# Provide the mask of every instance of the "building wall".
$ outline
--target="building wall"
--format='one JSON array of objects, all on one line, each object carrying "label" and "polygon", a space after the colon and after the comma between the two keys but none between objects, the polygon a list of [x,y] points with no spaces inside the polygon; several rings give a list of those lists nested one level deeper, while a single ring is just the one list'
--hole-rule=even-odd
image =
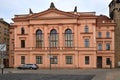
[{"label": "building wall", "polygon": [[[8,63],[9,59],[9,27],[10,25],[5,21],[1,18],[0,19],[0,44],[6,44],[6,51],[4,53],[4,57],[5,55],[4,60],[4,65],[5,67],[9,67],[9,61]],[[0,59],[1,60],[1,56]],[[0,51],[0,53],[1,53],[1,52]],[[0,62],[1,64],[1,61]]]},{"label": "building wall", "polygon": [[[11,67],[16,67],[20,65],[21,65],[21,56],[25,56],[25,62],[26,64],[30,64],[32,63],[36,64],[36,56],[42,56],[42,64],[38,64],[40,68],[50,68],[51,65],[51,68],[97,68],[97,60],[98,56],[102,57],[102,67],[100,68],[109,68],[110,66],[111,65],[106,65],[106,58],[110,58],[110,60],[112,63],[112,67],[114,67],[114,28],[115,24],[113,23],[108,19],[111,22],[107,22],[103,23],[100,21],[96,21],[100,18],[93,13],[82,13],[83,16],[78,16],[81,14],[79,13],[77,14],[60,11],[56,9],[49,9],[45,11],[37,14],[26,15],[28,16],[30,20],[26,20],[25,15],[21,18],[22,14],[19,18],[19,14],[18,16],[15,16],[14,20],[13,18],[14,24],[11,25],[11,30],[10,28],[11,33],[10,36],[11,40],[11,44],[13,40],[14,47],[11,47],[11,51],[12,51],[13,49],[13,53],[11,52],[10,61],[11,63],[10,62]],[[52,47],[50,47],[49,36],[50,38],[50,32],[53,28],[54,29],[57,31],[58,35],[58,46],[54,48]],[[65,37],[64,32],[65,34],[66,29],[70,29],[72,32],[73,38],[73,43],[72,47],[66,47],[65,44]],[[43,33],[43,47],[39,48],[36,48],[36,32],[39,28]],[[50,57],[53,58],[53,56],[57,56],[57,64],[51,64],[50,66]],[[102,42],[103,44],[102,50],[101,51],[97,50],[98,45],[97,47],[98,42]],[[66,56],[71,56],[72,59],[71,64],[67,64],[66,61]],[[25,48],[21,48],[21,40],[25,40]],[[88,39],[89,41],[89,47],[85,47],[85,39]],[[106,50],[106,46],[105,46],[107,42],[110,43],[110,50]],[[97,34],[100,30],[102,33],[102,38],[98,38],[97,36],[99,36]],[[106,36],[105,36],[107,31],[111,32],[110,33],[110,38],[106,38]],[[24,28],[25,32],[24,34],[21,34],[21,28]],[[85,27],[87,26],[88,28],[88,32],[85,32]],[[104,18],[99,20],[103,20],[107,17],[103,16],[102,17]],[[99,23],[102,25],[97,25]],[[87,59],[86,61],[84,60]],[[109,25],[109,29],[108,27]]]},{"label": "building wall", "polygon": [[[120,42],[120,1],[118,0],[112,0],[110,4],[109,3],[109,7],[110,11],[109,9],[110,14],[109,12],[111,19],[113,19],[114,20],[116,24],[115,31],[115,54],[116,52],[115,57],[115,66],[118,67],[120,66],[120,64],[118,64],[120,61],[120,46],[119,48]],[[118,2],[117,3],[117,1],[118,1]]]}]

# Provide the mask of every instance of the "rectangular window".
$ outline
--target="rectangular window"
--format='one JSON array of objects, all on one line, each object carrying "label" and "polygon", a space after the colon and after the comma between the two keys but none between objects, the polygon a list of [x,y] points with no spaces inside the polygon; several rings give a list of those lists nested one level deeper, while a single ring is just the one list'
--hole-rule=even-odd
[{"label": "rectangular window", "polygon": [[106,50],[110,50],[110,43],[106,43]]},{"label": "rectangular window", "polygon": [[58,62],[57,56],[53,56],[51,57],[50,58],[50,59],[51,62],[49,63],[53,64],[57,64]]},{"label": "rectangular window", "polygon": [[21,56],[21,64],[25,64],[25,56]]},{"label": "rectangular window", "polygon": [[25,40],[21,40],[21,48],[25,48]]},{"label": "rectangular window", "polygon": [[98,49],[99,51],[102,50],[102,43],[98,43]]},{"label": "rectangular window", "polygon": [[36,64],[42,64],[42,56],[36,56]]},{"label": "rectangular window", "polygon": [[86,34],[87,33],[89,32],[89,29],[87,25],[86,25],[84,30]]},{"label": "rectangular window", "polygon": [[73,62],[72,56],[66,56],[66,64],[72,64]]},{"label": "rectangular window", "polygon": [[89,56],[85,56],[85,64],[89,64],[90,60],[89,61]]},{"label": "rectangular window", "polygon": [[106,38],[110,38],[110,32],[106,32]]},{"label": "rectangular window", "polygon": [[89,46],[89,39],[85,39],[84,44],[85,42],[85,47],[88,48]]},{"label": "rectangular window", "polygon": [[102,37],[102,33],[100,32],[98,32],[98,38],[101,38]]},{"label": "rectangular window", "polygon": [[110,65],[110,58],[106,58],[106,65]]}]

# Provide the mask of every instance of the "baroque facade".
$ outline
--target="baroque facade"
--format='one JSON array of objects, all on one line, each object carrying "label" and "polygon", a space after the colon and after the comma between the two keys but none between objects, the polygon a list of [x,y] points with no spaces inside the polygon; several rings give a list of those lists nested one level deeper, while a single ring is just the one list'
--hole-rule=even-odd
[{"label": "baroque facade", "polygon": [[10,31],[10,67],[16,67],[22,64],[36,64],[41,68],[110,68],[110,67],[114,68],[114,56],[115,52],[114,47],[114,35],[115,23],[107,17],[103,15],[98,16],[93,12],[77,12],[77,7],[74,8],[76,9],[72,12],[67,12],[59,10],[55,7],[53,3],[51,3],[50,8],[44,11],[37,13],[33,13],[30,9],[30,13],[25,15],[17,15],[12,19],[15,23],[11,24]]}]

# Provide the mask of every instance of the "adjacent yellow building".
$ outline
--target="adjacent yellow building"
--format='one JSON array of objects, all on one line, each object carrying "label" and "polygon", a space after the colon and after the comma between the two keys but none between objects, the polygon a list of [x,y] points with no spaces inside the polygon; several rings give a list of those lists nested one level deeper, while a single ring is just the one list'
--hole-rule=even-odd
[{"label": "adjacent yellow building", "polygon": [[74,8],[76,9],[72,12],[67,12],[59,10],[55,7],[53,3],[51,3],[50,8],[44,11],[37,13],[33,13],[30,9],[30,13],[25,15],[16,15],[13,19],[14,23],[12,25],[11,23],[10,32],[10,58],[9,56],[10,62],[10,67],[16,67],[22,64],[28,64],[26,63],[36,64],[41,68],[110,68],[110,67],[114,68],[114,56],[115,52],[114,47],[114,35],[115,23],[110,19],[106,16],[102,15],[97,16],[94,12],[77,12],[77,7]]}]

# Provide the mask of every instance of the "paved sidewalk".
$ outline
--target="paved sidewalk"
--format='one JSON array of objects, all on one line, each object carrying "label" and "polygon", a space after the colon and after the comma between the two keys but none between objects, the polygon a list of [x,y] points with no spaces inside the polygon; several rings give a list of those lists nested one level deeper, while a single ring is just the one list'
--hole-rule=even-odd
[{"label": "paved sidewalk", "polygon": [[120,71],[115,71],[117,72],[108,73],[106,77],[106,80],[120,80]]}]

